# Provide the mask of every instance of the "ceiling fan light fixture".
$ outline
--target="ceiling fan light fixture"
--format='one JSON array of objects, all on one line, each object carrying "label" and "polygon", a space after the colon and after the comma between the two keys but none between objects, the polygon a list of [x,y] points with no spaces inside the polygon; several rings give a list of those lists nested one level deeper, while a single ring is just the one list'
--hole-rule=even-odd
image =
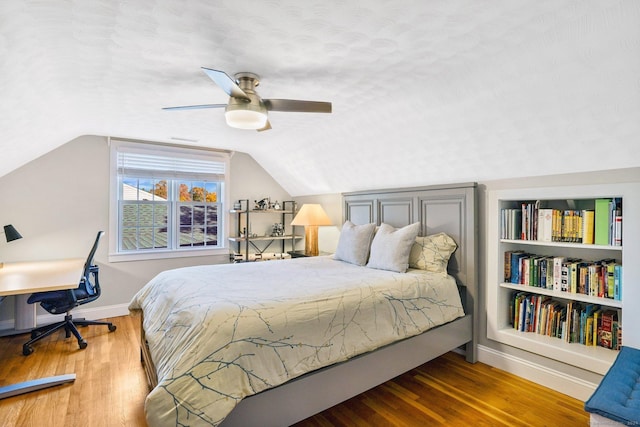
[{"label": "ceiling fan light fixture", "polygon": [[173,107],[166,107],[162,110],[186,110],[210,108],[225,108],[225,118],[228,126],[241,129],[264,131],[272,128],[267,116],[269,111],[319,113],[331,113],[332,109],[331,103],[327,102],[281,99],[262,99],[255,90],[259,83],[260,77],[254,73],[246,72],[236,73],[233,79],[223,71],[202,67],[207,76],[212,80],[230,96],[228,104],[212,104],[192,105]]},{"label": "ceiling fan light fixture", "polygon": [[257,107],[251,104],[247,103],[245,104],[229,104],[226,109],[225,116],[226,121],[229,126],[240,129],[248,129],[252,130],[261,129],[267,124],[267,115],[266,108],[259,106]]}]

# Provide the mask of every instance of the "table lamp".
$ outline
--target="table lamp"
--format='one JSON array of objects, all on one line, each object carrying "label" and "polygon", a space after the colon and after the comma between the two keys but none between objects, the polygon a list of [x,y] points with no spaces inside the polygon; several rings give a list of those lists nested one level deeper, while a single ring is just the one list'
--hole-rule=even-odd
[{"label": "table lamp", "polygon": [[320,204],[304,204],[291,222],[291,225],[296,226],[305,226],[305,255],[310,256],[316,256],[319,254],[318,245],[318,226],[323,226],[332,225],[331,221],[323,209]]},{"label": "table lamp", "polygon": [[[19,232],[15,229],[13,225],[9,224],[4,226],[4,232],[7,243],[15,240],[21,239],[22,237]],[[0,262],[0,263],[0,268],[2,268],[4,263]]]}]

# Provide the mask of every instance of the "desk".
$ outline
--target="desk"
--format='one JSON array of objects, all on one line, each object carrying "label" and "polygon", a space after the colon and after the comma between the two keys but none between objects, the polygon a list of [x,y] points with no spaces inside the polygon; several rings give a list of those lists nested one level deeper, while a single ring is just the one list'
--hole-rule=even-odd
[{"label": "desk", "polygon": [[0,269],[0,302],[5,296],[16,295],[15,308],[15,321],[13,333],[28,332],[36,326],[35,321],[36,305],[25,302],[31,293],[56,290],[76,288],[82,275],[85,259],[70,259],[47,261],[4,263],[4,267]]},{"label": "desk", "polygon": [[[26,300],[31,293],[37,292],[77,288],[81,277],[85,259],[66,259],[64,260],[5,263],[0,270],[0,303],[5,296],[16,295],[15,330],[19,331],[23,329],[29,330],[35,327],[35,304],[27,304]],[[61,384],[75,380],[75,374],[68,374],[59,376],[44,378],[4,387],[0,387],[0,399],[17,395]]]}]

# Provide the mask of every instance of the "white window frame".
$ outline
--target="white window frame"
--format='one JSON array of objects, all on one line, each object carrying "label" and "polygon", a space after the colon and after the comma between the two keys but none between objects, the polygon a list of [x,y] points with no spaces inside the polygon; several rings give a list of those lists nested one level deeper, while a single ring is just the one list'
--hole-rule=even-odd
[{"label": "white window frame", "polygon": [[[160,259],[219,255],[228,255],[228,227],[229,187],[230,154],[226,152],[149,143],[136,142],[121,140],[109,139],[110,153],[109,237],[109,262],[130,261]],[[220,205],[218,215],[218,221],[222,223],[218,228],[218,244],[215,248],[207,247],[199,247],[171,249],[148,249],[132,251],[119,251],[120,222],[119,218],[121,175],[118,170],[118,152],[137,153],[172,157],[209,159],[224,163],[224,178],[220,178],[221,186],[218,196]],[[175,217],[170,213],[168,221],[172,221],[173,227],[178,227]],[[183,202],[178,202],[174,202],[178,206]],[[199,180],[194,178],[193,181]]]}]

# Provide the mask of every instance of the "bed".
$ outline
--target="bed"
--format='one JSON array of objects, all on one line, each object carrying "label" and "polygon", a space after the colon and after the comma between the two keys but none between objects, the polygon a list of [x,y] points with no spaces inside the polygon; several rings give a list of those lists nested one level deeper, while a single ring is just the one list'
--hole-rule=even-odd
[{"label": "bed", "polygon": [[[372,223],[379,226],[372,244],[369,266],[337,259],[344,249],[342,233],[336,256],[304,258],[256,263],[192,267],[162,272],[135,296],[130,305],[132,312],[142,314],[141,353],[151,388],[144,407],[151,427],[164,425],[281,426],[297,422],[454,349],[464,349],[468,362],[476,362],[477,297],[475,236],[476,184],[467,184],[351,193],[344,194],[344,220],[360,233]],[[394,271],[384,268],[370,268],[380,249],[374,253],[375,239],[384,234],[388,228],[398,235],[411,229],[421,236],[438,236],[445,232],[457,247],[446,264],[446,271],[426,271],[422,268]]]}]

